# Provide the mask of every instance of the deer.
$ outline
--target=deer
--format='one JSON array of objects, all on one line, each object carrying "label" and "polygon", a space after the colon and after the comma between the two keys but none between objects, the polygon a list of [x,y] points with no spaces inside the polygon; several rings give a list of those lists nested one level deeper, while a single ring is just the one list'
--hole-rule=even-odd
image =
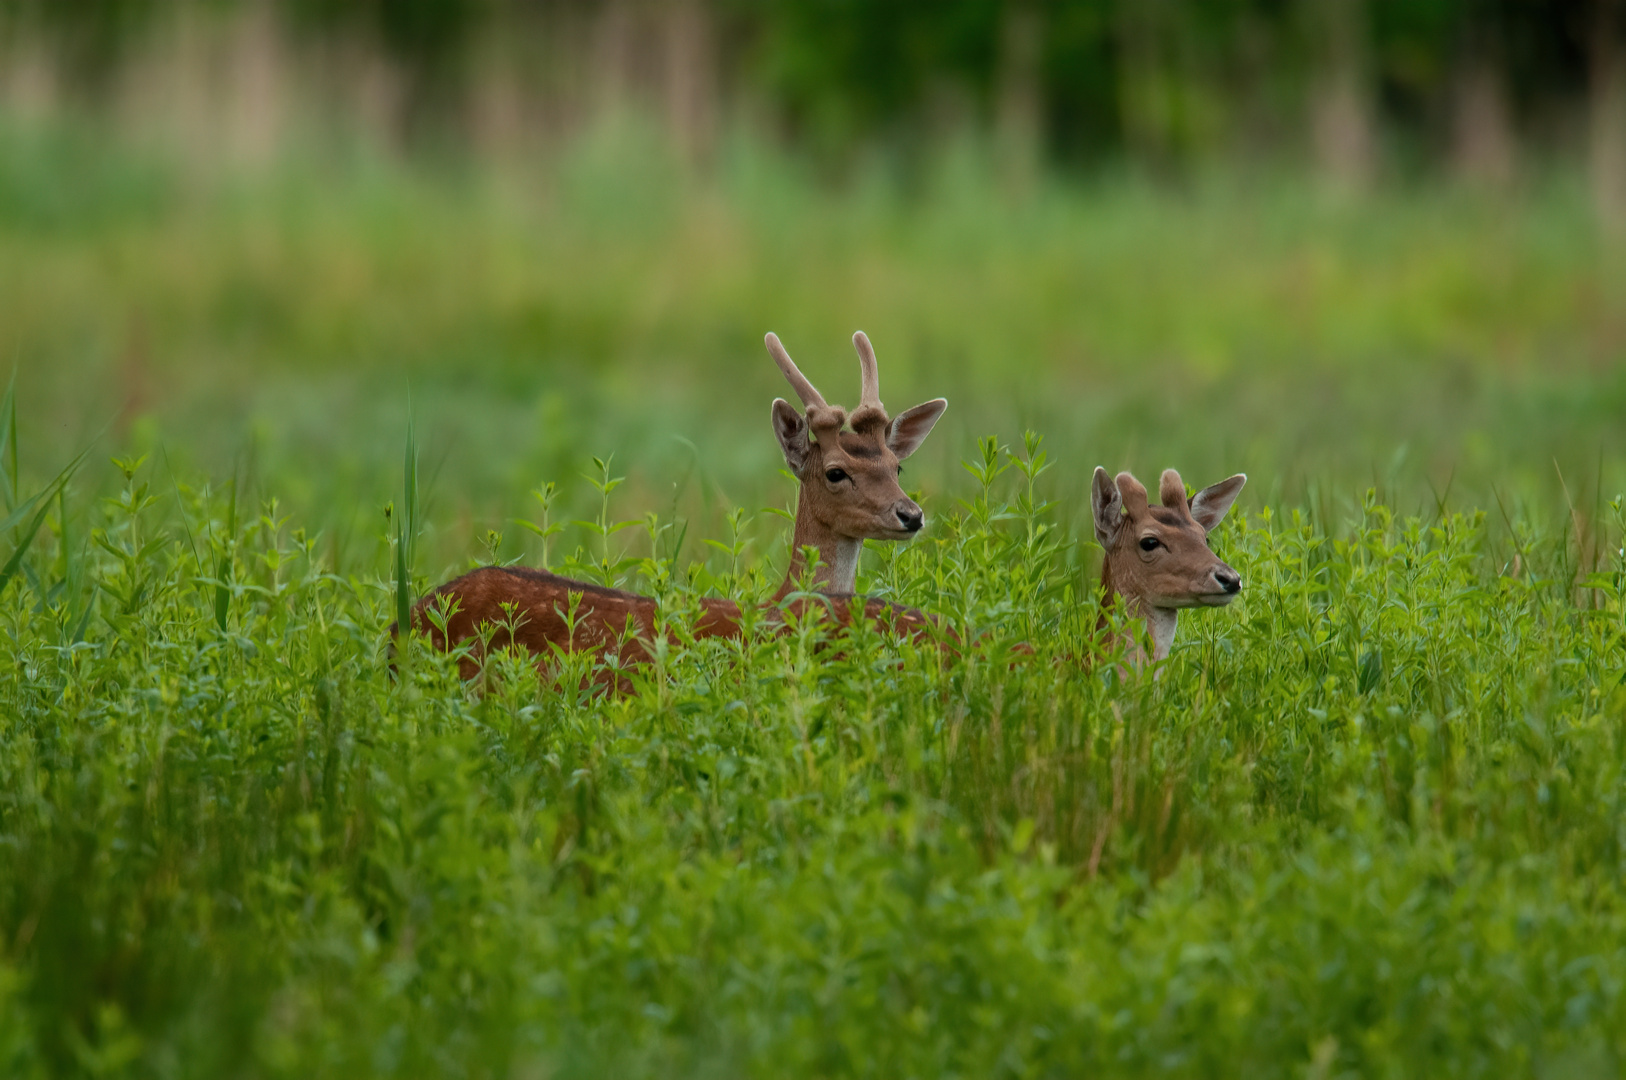
[{"label": "deer", "polygon": [[[772,402],[771,421],[785,462],[800,484],[790,556],[784,581],[764,606],[765,622],[784,628],[786,616],[827,616],[846,626],[856,610],[883,630],[915,637],[929,636],[932,621],[918,610],[855,594],[859,559],[865,540],[906,541],[921,532],[925,512],[899,485],[900,463],[920,447],[948,405],[939,397],[890,417],[880,399],[878,362],[868,338],[861,330],[852,336],[862,375],[859,404],[850,411],[830,404],[801,372],[773,332],[764,337],[768,352],[802,403],[802,412],[779,397]],[[624,690],[626,683],[616,669],[650,660],[658,619],[658,602],[646,596],[571,579],[547,571],[511,566],[478,567],[424,595],[412,609],[412,626],[444,652],[473,641],[458,661],[464,680],[478,676],[486,651],[521,646],[544,662],[559,652],[591,651],[610,661],[594,681]],[[743,612],[733,600],[703,597],[692,629],[694,638],[740,637],[744,632]]]},{"label": "deer", "polygon": [[[1114,479],[1099,465],[1094,471],[1091,494],[1094,532],[1105,552],[1101,573],[1101,612],[1097,629],[1104,639],[1110,628],[1110,613],[1120,602],[1129,616],[1143,620],[1152,645],[1151,662],[1156,663],[1169,657],[1181,609],[1226,606],[1238,596],[1243,585],[1239,574],[1214,554],[1209,545],[1209,534],[1225,518],[1246,482],[1246,474],[1237,474],[1201,490],[1188,500],[1180,474],[1172,468],[1162,472],[1159,494],[1162,506],[1149,506],[1148,491],[1130,472],[1120,472]],[[1147,661],[1140,634],[1124,633],[1125,658],[1137,669]]]}]

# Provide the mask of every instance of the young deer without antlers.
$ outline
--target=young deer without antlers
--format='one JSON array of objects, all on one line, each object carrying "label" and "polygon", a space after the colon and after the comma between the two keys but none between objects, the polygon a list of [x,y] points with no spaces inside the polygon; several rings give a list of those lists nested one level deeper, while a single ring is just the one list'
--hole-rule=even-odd
[{"label": "young deer without antlers", "polygon": [[[1188,503],[1183,482],[1174,469],[1163,472],[1160,485],[1161,506],[1149,506],[1147,490],[1130,472],[1120,472],[1115,481],[1099,466],[1093,476],[1092,501],[1095,533],[1103,548],[1101,629],[1108,624],[1108,609],[1121,598],[1129,615],[1144,619],[1153,644],[1152,661],[1159,661],[1169,656],[1181,608],[1226,606],[1241,591],[1241,576],[1212,552],[1207,535],[1224,519],[1247,480],[1241,473],[1199,491]],[[1134,634],[1125,644],[1131,662],[1138,666],[1145,660],[1139,636]]]},{"label": "young deer without antlers", "polygon": [[[796,366],[773,333],[766,335],[767,349],[807,409],[804,416],[782,399],[774,400],[771,419],[786,461],[800,481],[792,554],[785,579],[768,604],[798,614],[817,604],[841,624],[850,621],[859,555],[865,539],[903,540],[921,530],[924,512],[898,485],[899,464],[920,446],[946,407],[945,399],[934,399],[889,419],[879,397],[877,360],[866,336],[860,331],[853,338],[860,362],[862,390],[858,406],[850,412],[828,404]],[[597,652],[624,664],[648,661],[656,624],[657,601],[637,594],[593,585],[543,571],[493,565],[477,569],[431,591],[413,607],[412,624],[442,651],[472,640],[476,648],[459,662],[464,678],[476,676],[484,650],[521,646],[543,659],[557,650]],[[696,637],[735,637],[742,633],[741,611],[732,600],[705,598],[693,629]],[[924,614],[872,598],[863,602],[863,615],[888,630],[914,634],[927,628]],[[818,552],[813,587],[835,603],[813,598],[790,599],[807,575],[805,548]],[[600,682],[621,685],[612,672],[606,671]]]}]

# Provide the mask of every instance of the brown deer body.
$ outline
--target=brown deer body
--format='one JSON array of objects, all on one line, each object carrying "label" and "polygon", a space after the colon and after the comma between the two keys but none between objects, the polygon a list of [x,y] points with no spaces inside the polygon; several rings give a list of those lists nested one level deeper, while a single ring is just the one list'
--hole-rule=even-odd
[{"label": "brown deer body", "polygon": [[[1160,485],[1161,506],[1150,506],[1146,488],[1129,472],[1120,472],[1114,481],[1098,466],[1092,481],[1092,504],[1095,533],[1105,552],[1101,575],[1102,611],[1098,626],[1104,633],[1109,628],[1109,609],[1121,602],[1130,616],[1144,620],[1151,642],[1153,663],[1167,658],[1171,649],[1181,609],[1225,606],[1241,591],[1241,576],[1216,556],[1208,545],[1208,534],[1224,519],[1247,480],[1241,473],[1203,489],[1188,501],[1180,475],[1172,468],[1163,473]],[[1138,668],[1146,659],[1141,638],[1137,633],[1124,642],[1128,659]]]},{"label": "brown deer body", "polygon": [[[854,335],[862,376],[861,403],[851,412],[827,404],[770,332],[765,339],[769,351],[805,406],[805,416],[782,399],[773,402],[772,421],[786,461],[800,482],[792,555],[785,579],[764,612],[770,622],[785,612],[800,615],[818,606],[841,624],[852,619],[858,559],[865,539],[903,540],[922,528],[925,515],[898,484],[899,462],[917,450],[947,406],[938,398],[889,418],[878,397],[878,365],[866,336]],[[437,649],[450,650],[469,640],[475,645],[459,662],[464,678],[474,678],[487,651],[521,646],[545,661],[556,651],[592,651],[623,666],[648,660],[658,621],[658,602],[638,594],[585,583],[540,570],[493,566],[477,569],[431,591],[413,607],[412,623]],[[731,599],[704,598],[692,628],[695,637],[738,637],[742,632],[742,612]],[[887,631],[906,634],[923,632],[929,623],[922,613],[875,599],[864,599],[861,614]],[[812,585],[829,599],[792,597],[807,577],[806,548],[818,552]],[[619,684],[609,670],[599,681]]]}]

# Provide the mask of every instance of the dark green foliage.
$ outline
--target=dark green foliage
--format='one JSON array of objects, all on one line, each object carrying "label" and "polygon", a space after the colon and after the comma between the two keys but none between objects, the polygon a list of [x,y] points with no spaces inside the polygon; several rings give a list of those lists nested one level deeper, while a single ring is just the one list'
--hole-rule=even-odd
[{"label": "dark green foliage", "polygon": [[877,132],[904,137],[907,121],[918,116],[936,80],[962,86],[981,102],[991,93],[998,57],[1001,5],[980,0],[872,4],[856,0],[785,0],[758,8],[760,77],[771,96],[782,104],[795,128],[811,143],[827,150]]},{"label": "dark green foliage", "polygon": [[[230,491],[153,496],[146,465],[124,462],[124,490],[88,512],[98,546],[70,576],[58,521],[28,553],[29,583],[0,599],[0,1050],[7,1075],[1080,1075],[1615,1075],[1626,1047],[1626,928],[1619,824],[1626,792],[1626,564],[1614,553],[1576,588],[1564,529],[1540,518],[1514,521],[1517,563],[1477,516],[1398,521],[1371,496],[1350,521],[1315,527],[1297,510],[1273,506],[1228,524],[1214,542],[1249,584],[1232,609],[1190,614],[1162,678],[1125,677],[1105,658],[1081,665],[1096,619],[1090,551],[1035,494],[1044,454],[1033,440],[1015,457],[986,442],[962,506],[909,548],[880,550],[860,584],[943,612],[979,643],[959,658],[856,630],[829,646],[816,625],[738,645],[683,640],[688,581],[752,589],[726,544],[709,570],[644,560],[631,583],[666,595],[676,639],[624,700],[561,692],[520,661],[500,658],[476,688],[419,642],[400,682],[384,669],[394,566],[340,568],[272,505],[238,529]],[[1617,550],[1625,523],[1617,500],[1599,543]]]},{"label": "dark green foliage", "polygon": [[[792,139],[817,159],[845,162],[862,150],[917,152],[945,129],[978,130],[992,123],[1011,78],[1031,80],[1045,150],[1060,163],[1092,163],[1125,158],[1157,166],[1212,158],[1221,148],[1248,159],[1264,148],[1290,154],[1304,129],[1317,78],[1326,71],[1328,44],[1316,28],[1326,0],[695,0],[688,9],[709,28],[701,80],[753,108],[765,106]],[[1446,159],[1461,73],[1485,62],[1505,85],[1515,125],[1543,139],[1564,136],[1562,117],[1582,114],[1607,0],[1339,0],[1347,4],[1366,97],[1385,131],[1431,165]],[[649,39],[638,46],[643,74],[659,80],[661,39],[674,32],[659,20],[668,4],[602,0],[286,0],[271,7],[290,42],[315,55],[336,45],[374,49],[401,75],[401,136],[435,147],[469,131],[464,106],[501,49],[528,50],[527,75],[545,80],[581,68],[611,79],[620,77],[603,40],[646,18]],[[241,12],[244,0],[0,0],[0,30],[27,35],[59,59],[69,91],[92,102],[107,99],[133,55],[183,15]],[[1031,18],[1041,33],[1033,71],[1013,73],[1005,39],[1012,19]]]}]

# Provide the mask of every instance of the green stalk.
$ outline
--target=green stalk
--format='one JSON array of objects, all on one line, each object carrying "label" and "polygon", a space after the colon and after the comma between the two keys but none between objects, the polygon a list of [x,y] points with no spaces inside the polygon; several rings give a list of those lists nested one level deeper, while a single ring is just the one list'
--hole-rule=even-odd
[{"label": "green stalk", "polygon": [[396,569],[396,610],[399,633],[408,633],[410,629],[410,615],[412,603],[410,573],[414,562],[417,527],[417,452],[414,427],[409,406],[409,411],[404,460],[404,482],[401,512],[397,519]]},{"label": "green stalk", "polygon": [[51,499],[60,493],[88,455],[88,446],[67,465],[48,485],[10,513],[0,524],[0,535],[6,534],[23,521],[37,504],[39,509],[16,546],[11,557],[0,571],[0,594],[4,591],[18,571],[24,558],[48,512]]},{"label": "green stalk", "polygon": [[229,583],[232,566],[230,546],[235,540],[237,501],[237,477],[235,467],[230,485],[228,516],[228,532],[226,546],[218,561],[214,602],[215,616],[218,628],[224,633],[227,628],[230,600],[230,588]]},{"label": "green stalk", "polygon": [[3,490],[7,510],[14,506],[18,498],[19,482],[18,443],[15,392],[15,370],[4,396],[0,401],[0,451],[5,453],[6,460],[5,475],[8,484]]}]

